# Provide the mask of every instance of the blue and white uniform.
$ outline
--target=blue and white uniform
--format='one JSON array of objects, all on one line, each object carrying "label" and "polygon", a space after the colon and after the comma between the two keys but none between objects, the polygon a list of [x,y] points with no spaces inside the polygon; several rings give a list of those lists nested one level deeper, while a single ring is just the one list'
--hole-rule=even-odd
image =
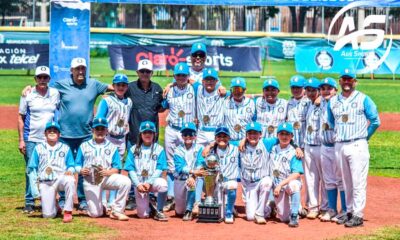
[{"label": "blue and white uniform", "polygon": [[275,137],[277,136],[276,131],[277,128],[280,123],[285,122],[287,115],[287,110],[288,100],[278,98],[274,104],[268,103],[262,96],[256,99],[255,107],[256,105],[256,121],[262,124],[263,129],[262,137],[266,138]]},{"label": "blue and white uniform", "polygon": [[[305,130],[305,126],[304,121],[302,121],[301,122],[299,105],[307,105],[308,98],[303,98],[299,100],[295,99],[296,98],[292,98],[288,100],[287,111],[287,122],[291,123],[293,126],[294,130],[293,135],[294,135],[293,140],[300,148],[304,148],[304,138],[303,134]],[[305,107],[301,107],[302,110]]]},{"label": "blue and white uniform", "polygon": [[75,193],[75,180],[72,174],[71,176],[64,175],[66,171],[73,173],[75,164],[70,148],[65,144],[59,142],[52,146],[45,142],[36,145],[30,158],[28,165],[28,170],[32,188],[36,188],[37,187],[36,183],[39,182],[39,189],[41,197],[43,218],[53,218],[57,215],[56,198],[57,191],[65,191],[66,197],[66,201],[64,207],[65,211],[73,211],[73,196]]},{"label": "blue and white uniform", "polygon": [[336,140],[335,149],[336,155],[340,163],[342,173],[342,177],[346,198],[347,212],[351,213],[355,216],[362,218],[366,202],[366,188],[370,154],[369,153],[367,140],[371,137],[380,124],[380,121],[376,105],[369,97],[355,89],[349,97],[345,98],[342,94],[332,97],[328,105],[328,119],[330,127],[334,128]]},{"label": "blue and white uniform", "polygon": [[[135,192],[137,207],[137,213],[140,218],[148,218],[150,213],[149,202],[149,193],[142,193],[138,192],[137,187],[138,185],[147,183],[151,186],[148,192],[158,193],[157,200],[157,207],[158,211],[162,211],[165,202],[167,190],[167,181],[161,177],[163,171],[167,170],[167,166],[166,155],[163,147],[157,143],[155,143],[151,146],[146,146],[142,145],[139,152],[136,145],[129,149],[124,168],[128,173],[135,187]],[[134,153],[138,150],[138,154]]]},{"label": "blue and white uniform", "polygon": [[[111,176],[105,177],[99,185],[93,185],[85,179],[83,183],[86,199],[88,203],[88,215],[92,217],[99,217],[103,215],[103,208],[101,196],[102,190],[118,190],[114,203],[112,206],[112,211],[124,213],[127,195],[131,186],[131,182],[129,178],[120,174],[112,174]],[[82,143],[78,150],[76,161],[76,171],[80,172],[82,168],[86,168],[90,169],[94,165],[100,166],[104,169],[116,169],[121,170],[121,162],[117,147],[107,140],[101,143],[96,143],[96,141],[92,139]]]}]

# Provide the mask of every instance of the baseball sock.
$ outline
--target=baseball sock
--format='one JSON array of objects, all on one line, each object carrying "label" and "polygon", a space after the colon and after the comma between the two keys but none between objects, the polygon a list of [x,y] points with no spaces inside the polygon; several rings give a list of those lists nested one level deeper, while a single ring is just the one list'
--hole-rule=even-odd
[{"label": "baseball sock", "polygon": [[234,205],[236,198],[236,189],[232,189],[227,191],[227,198],[226,215],[228,216],[232,216],[233,212]]},{"label": "baseball sock", "polygon": [[290,205],[291,209],[291,214],[293,214],[297,215],[299,210],[300,200],[300,192],[296,192],[292,193],[291,197],[291,201]]},{"label": "baseball sock", "polygon": [[167,196],[167,192],[159,192],[157,196],[157,210],[161,212],[163,211],[163,207],[164,207]]},{"label": "baseball sock", "polygon": [[191,211],[192,211],[195,200],[195,191],[188,191],[187,193],[187,197],[186,210]]},{"label": "baseball sock", "polygon": [[168,173],[167,176],[168,192],[168,199],[173,199],[174,197],[174,177],[172,173]]},{"label": "baseball sock", "polygon": [[195,192],[196,190],[195,202],[201,202],[202,193],[203,191],[203,187],[204,179],[202,178],[197,178],[196,181],[196,188]]},{"label": "baseball sock", "polygon": [[337,203],[338,191],[335,187],[335,189],[327,190],[328,204],[329,208],[335,211],[336,213],[337,211]]},{"label": "baseball sock", "polygon": [[342,212],[347,212],[346,202],[345,195],[345,191],[340,191],[340,196],[341,202]]}]

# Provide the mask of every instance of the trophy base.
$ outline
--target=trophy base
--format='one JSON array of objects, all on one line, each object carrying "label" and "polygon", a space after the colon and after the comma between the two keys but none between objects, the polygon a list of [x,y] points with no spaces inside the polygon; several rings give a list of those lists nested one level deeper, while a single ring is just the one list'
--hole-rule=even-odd
[{"label": "trophy base", "polygon": [[221,204],[207,204],[201,203],[199,206],[199,213],[197,222],[210,223],[219,223],[223,221],[222,216],[222,209]]}]

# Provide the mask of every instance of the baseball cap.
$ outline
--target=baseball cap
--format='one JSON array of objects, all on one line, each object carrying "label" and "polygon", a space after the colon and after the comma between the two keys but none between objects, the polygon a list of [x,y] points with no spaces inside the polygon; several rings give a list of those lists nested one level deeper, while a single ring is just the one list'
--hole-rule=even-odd
[{"label": "baseball cap", "polygon": [[277,132],[278,133],[282,131],[285,131],[291,134],[293,134],[293,128],[292,124],[291,124],[287,122],[283,122],[285,123],[281,123],[278,127]]},{"label": "baseball cap", "polygon": [[139,132],[141,133],[145,131],[150,131],[156,133],[156,128],[154,123],[150,121],[144,121],[142,122],[141,123],[139,128]]},{"label": "baseball cap", "polygon": [[183,62],[179,62],[181,63],[176,64],[174,68],[174,75],[180,74],[189,75],[189,68],[187,64],[188,63]]},{"label": "baseball cap", "polygon": [[208,78],[206,77],[211,77],[218,80],[219,79],[218,76],[218,72],[213,68],[205,68],[203,71],[203,79]]},{"label": "baseball cap", "polygon": [[231,81],[230,89],[231,88],[236,87],[240,87],[244,89],[246,89],[246,82],[244,78],[240,77],[235,77],[237,78],[233,78]]},{"label": "baseball cap", "polygon": [[196,132],[197,130],[196,125],[192,122],[186,122],[188,123],[184,123],[180,131],[181,133],[185,131],[192,131]]},{"label": "baseball cap", "polygon": [[56,122],[52,121],[48,121],[50,122],[47,122],[45,127],[45,131],[51,128],[56,128],[59,132],[60,130],[60,125]]},{"label": "baseball cap", "polygon": [[138,66],[137,70],[140,71],[138,70],[146,69],[152,71],[153,71],[153,63],[148,59],[143,59],[138,62]]},{"label": "baseball cap", "polygon": [[305,88],[309,87],[318,89],[320,85],[320,81],[316,78],[314,77],[312,77],[310,78],[305,81],[304,88]]},{"label": "baseball cap", "polygon": [[202,43],[196,43],[192,45],[191,50],[191,54],[192,54],[199,51],[204,52],[206,54],[207,54],[206,45]]},{"label": "baseball cap", "polygon": [[47,75],[50,76],[50,69],[46,66],[38,66],[35,71],[35,76],[43,75]]},{"label": "baseball cap", "polygon": [[128,77],[124,74],[116,74],[115,76],[114,74],[113,83],[114,84],[120,83],[124,83],[128,84]]},{"label": "baseball cap", "polygon": [[86,60],[83,58],[77,57],[79,58],[73,58],[71,62],[71,68],[75,68],[79,66],[82,66],[87,67]]},{"label": "baseball cap", "polygon": [[347,68],[346,68],[342,70],[340,74],[340,78],[347,77],[349,77],[355,79],[356,77],[356,72],[355,74],[354,70]]},{"label": "baseball cap", "polygon": [[92,123],[92,128],[95,128],[101,126],[107,128],[108,128],[108,122],[106,118],[104,118],[98,117],[100,118],[95,118]]},{"label": "baseball cap", "polygon": [[323,79],[320,83],[320,88],[323,85],[328,85],[336,89],[337,89],[337,85],[336,81],[332,78],[331,77],[327,77]]},{"label": "baseball cap", "polygon": [[229,136],[230,136],[230,133],[228,128],[224,126],[220,126],[222,127],[218,127],[215,131],[215,136],[219,135],[219,134],[223,133]]},{"label": "baseball cap", "polygon": [[248,123],[246,126],[246,132],[251,131],[263,132],[262,131],[262,127],[260,123],[256,122],[250,122],[252,123]]},{"label": "baseball cap", "polygon": [[273,87],[279,90],[280,89],[278,81],[275,79],[268,79],[264,81],[263,85],[263,89],[269,87]]},{"label": "baseball cap", "polygon": [[304,82],[305,80],[304,76],[300,75],[295,75],[291,77],[290,82],[290,87],[302,87],[304,86]]}]

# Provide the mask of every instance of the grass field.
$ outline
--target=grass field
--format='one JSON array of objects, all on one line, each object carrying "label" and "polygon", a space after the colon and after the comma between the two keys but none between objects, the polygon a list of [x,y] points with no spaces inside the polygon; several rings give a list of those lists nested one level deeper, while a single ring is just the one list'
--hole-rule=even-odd
[{"label": "grass field", "polygon": [[[357,89],[366,93],[374,100],[378,107],[379,112],[400,112],[400,104],[398,104],[398,96],[400,96],[400,81],[396,80],[389,80],[387,77],[385,80],[379,79],[374,80],[366,79],[360,79],[358,88]],[[29,84],[34,84],[33,76],[27,76],[27,70],[0,70],[0,83],[2,87],[0,89],[0,105],[18,105],[20,93],[22,88]],[[276,77],[280,83],[281,89],[281,98],[289,98],[289,87],[288,82],[291,76],[295,74],[294,61],[283,61],[279,62],[273,61],[266,64],[266,68],[265,75]],[[230,79],[235,76],[242,76],[246,78],[248,87],[247,92],[252,94],[261,93],[262,80],[260,78],[260,73],[248,73],[226,72],[221,72],[220,75],[224,86],[229,87]],[[108,58],[91,58],[91,75],[106,83],[110,83],[114,72],[110,67]],[[171,81],[172,76],[166,77],[167,72],[156,72],[153,80],[164,86]],[[133,71],[122,71],[128,74],[131,80],[136,80],[136,73]],[[321,78],[329,76],[317,74],[316,77]],[[337,75],[329,75],[332,77],[337,78]],[[304,75],[309,78],[312,75]]]}]

